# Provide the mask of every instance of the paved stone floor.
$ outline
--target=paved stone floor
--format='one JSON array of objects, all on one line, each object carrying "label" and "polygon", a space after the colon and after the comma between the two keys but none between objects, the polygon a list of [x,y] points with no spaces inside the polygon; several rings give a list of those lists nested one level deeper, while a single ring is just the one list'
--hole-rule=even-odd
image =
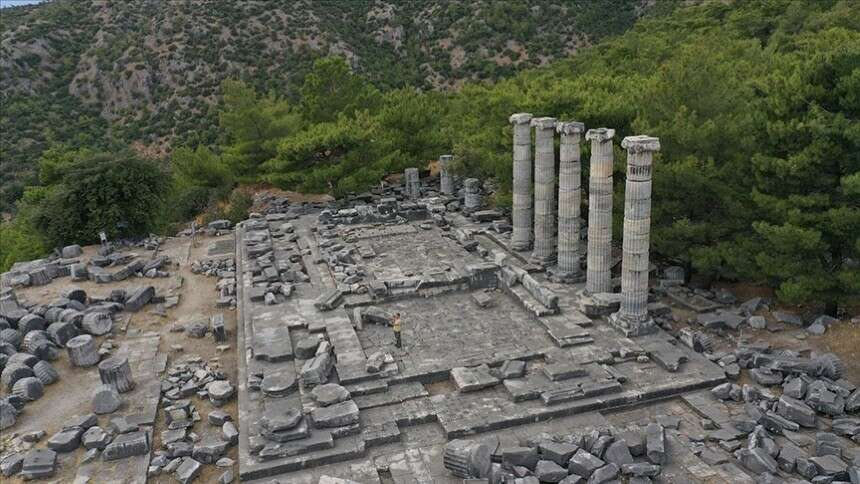
[{"label": "paved stone floor", "polygon": [[507,295],[499,291],[493,291],[492,296],[495,306],[485,309],[477,306],[469,293],[449,293],[426,299],[408,299],[380,306],[392,313],[400,313],[403,320],[402,338],[405,344],[401,351],[394,348],[394,337],[390,327],[373,324],[366,325],[358,333],[364,351],[368,354],[381,350],[395,354],[400,363],[401,372],[409,374],[428,373],[460,366],[473,366],[485,363],[500,363],[507,359],[530,357],[544,353],[553,346],[552,340],[547,336],[544,328],[533,319]]},{"label": "paved stone floor", "polygon": [[420,230],[409,234],[387,237],[377,237],[363,242],[372,246],[377,255],[369,266],[374,277],[379,280],[396,279],[419,274],[451,269],[461,268],[468,264],[483,261],[480,257],[464,250],[456,241],[450,238],[440,236],[440,231],[436,228],[429,230]]}]

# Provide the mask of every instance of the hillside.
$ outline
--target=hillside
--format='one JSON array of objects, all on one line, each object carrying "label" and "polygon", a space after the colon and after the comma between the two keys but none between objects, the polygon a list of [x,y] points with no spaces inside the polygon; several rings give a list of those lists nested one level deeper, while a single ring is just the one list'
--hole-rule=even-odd
[{"label": "hillside", "polygon": [[545,65],[599,39],[625,31],[654,3],[647,0],[579,0],[562,4],[548,0],[495,2],[491,0],[373,1],[208,1],[204,2],[120,1],[56,1],[38,6],[3,9],[0,54],[2,116],[0,120],[0,148],[3,157],[1,210],[21,195],[24,185],[33,183],[34,162],[47,147],[58,142],[73,148],[83,146],[133,145],[142,155],[155,156],[166,154],[172,144],[213,144],[219,135],[214,106],[223,79],[240,78],[260,92],[273,92],[295,99],[296,89],[315,59],[333,54],[345,57],[354,69],[382,90],[410,85],[430,90],[460,85],[464,80],[499,79],[525,68]]}]

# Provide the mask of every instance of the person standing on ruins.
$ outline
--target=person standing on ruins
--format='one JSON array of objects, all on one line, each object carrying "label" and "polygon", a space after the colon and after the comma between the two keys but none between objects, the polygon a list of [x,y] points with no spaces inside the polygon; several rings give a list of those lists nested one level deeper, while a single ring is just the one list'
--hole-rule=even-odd
[{"label": "person standing on ruins", "polygon": [[401,329],[401,317],[400,313],[396,313],[393,319],[392,326],[395,338],[395,346],[398,348],[402,348]]}]

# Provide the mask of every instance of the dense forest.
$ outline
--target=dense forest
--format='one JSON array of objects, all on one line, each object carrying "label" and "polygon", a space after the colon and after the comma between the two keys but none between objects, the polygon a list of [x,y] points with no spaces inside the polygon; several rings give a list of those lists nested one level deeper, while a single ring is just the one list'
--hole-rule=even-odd
[{"label": "dense forest", "polygon": [[[658,259],[684,264],[700,276],[770,285],[784,302],[824,304],[830,312],[860,295],[860,2],[849,0],[747,0],[732,2],[704,2],[641,18],[632,29],[542,68],[525,70],[498,82],[471,81],[451,90],[430,90],[408,82],[401,86],[382,86],[339,55],[316,59],[290,95],[239,78],[222,81],[217,106],[217,135],[212,142],[188,142],[174,149],[168,161],[148,161],[127,150],[61,146],[49,150],[39,159],[39,184],[26,189],[14,222],[3,227],[2,249],[6,261],[39,254],[62,243],[89,242],[95,232],[79,229],[134,216],[144,206],[149,218],[113,224],[115,236],[165,229],[204,210],[212,216],[239,215],[249,201],[236,184],[265,182],[285,189],[340,194],[364,190],[386,174],[425,164],[442,153],[453,152],[460,174],[495,178],[501,187],[493,203],[508,206],[511,177],[511,131],[506,119],[511,113],[523,111],[617,129],[617,140],[635,133],[661,137],[662,150],[655,162],[652,245]],[[616,142],[616,206],[622,206],[625,153]],[[81,170],[95,170],[112,189],[81,190]],[[104,214],[104,207],[123,195],[137,197],[136,211]],[[136,175],[110,175],[133,160]],[[165,174],[150,181],[145,174]],[[147,190],[125,190],[145,184]]]},{"label": "dense forest", "polygon": [[262,93],[274,92],[293,101],[315,60],[332,54],[345,58],[352,69],[381,90],[413,86],[424,89],[447,89],[469,80],[496,80],[567,56],[604,37],[625,32],[643,12],[671,10],[673,1],[658,9],[645,0],[573,0],[559,3],[549,0],[447,0],[405,1],[255,0],[249,1],[54,0],[39,6],[3,9],[0,25],[0,103],[0,145],[5,165],[0,177],[0,212],[12,211],[14,202],[37,177],[34,161],[53,144],[106,149],[129,146],[144,156],[166,156],[174,146],[216,143],[220,134],[217,105],[223,80],[238,79]]}]

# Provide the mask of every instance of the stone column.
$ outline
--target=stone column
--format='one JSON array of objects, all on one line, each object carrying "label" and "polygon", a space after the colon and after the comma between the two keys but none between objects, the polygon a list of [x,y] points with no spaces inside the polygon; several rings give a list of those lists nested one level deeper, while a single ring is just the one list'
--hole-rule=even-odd
[{"label": "stone column", "polygon": [[82,367],[89,367],[95,365],[99,362],[99,355],[95,340],[89,335],[80,335],[73,338],[66,343],[66,347],[69,355],[69,359],[73,366]]},{"label": "stone column", "polygon": [[135,384],[127,357],[121,356],[108,358],[100,362],[98,366],[99,375],[102,383],[111,385],[120,393],[125,393],[134,389]]},{"label": "stone column", "polygon": [[482,202],[480,188],[480,180],[473,178],[468,178],[463,181],[465,195],[464,196],[464,204],[463,213],[470,214],[480,209]]},{"label": "stone column", "polygon": [[532,197],[531,193],[532,177],[531,134],[530,123],[533,115],[529,113],[518,113],[510,116],[509,120],[513,127],[513,188],[512,192],[513,200],[512,222],[513,228],[511,246],[513,250],[522,251],[530,249],[532,245]]},{"label": "stone column", "polygon": [[534,245],[531,260],[537,264],[548,265],[554,262],[556,258],[554,238],[554,230],[555,226],[554,213],[555,156],[554,145],[554,135],[557,122],[555,118],[544,117],[532,119],[531,123],[535,128],[535,144],[534,233]]},{"label": "stone column", "polygon": [[419,185],[419,173],[417,168],[406,168],[404,173],[406,194],[409,198],[414,199],[418,198],[420,194]]},{"label": "stone column", "polygon": [[442,155],[439,157],[440,171],[440,192],[445,195],[452,195],[454,191],[453,175],[450,171],[450,164],[453,159],[453,155]]},{"label": "stone column", "polygon": [[560,149],[558,215],[558,266],[553,275],[554,279],[564,282],[574,282],[581,279],[580,256],[580,216],[581,194],[581,166],[580,159],[581,155],[580,142],[585,129],[583,123],[577,122],[564,122],[558,124],[557,130],[560,135]]},{"label": "stone column", "polygon": [[641,135],[626,137],[622,142],[622,147],[627,149],[627,175],[625,191],[625,214],[623,232],[623,246],[621,298],[620,310],[609,319],[628,336],[646,334],[655,330],[655,324],[648,314],[647,308],[649,269],[649,250],[653,153],[660,150],[659,138]]},{"label": "stone column", "polygon": [[587,130],[586,137],[591,143],[590,177],[589,182],[589,218],[587,251],[586,292],[591,294],[611,292],[611,243],[612,239],[613,155],[612,139],[615,133],[613,129],[599,128]]}]

